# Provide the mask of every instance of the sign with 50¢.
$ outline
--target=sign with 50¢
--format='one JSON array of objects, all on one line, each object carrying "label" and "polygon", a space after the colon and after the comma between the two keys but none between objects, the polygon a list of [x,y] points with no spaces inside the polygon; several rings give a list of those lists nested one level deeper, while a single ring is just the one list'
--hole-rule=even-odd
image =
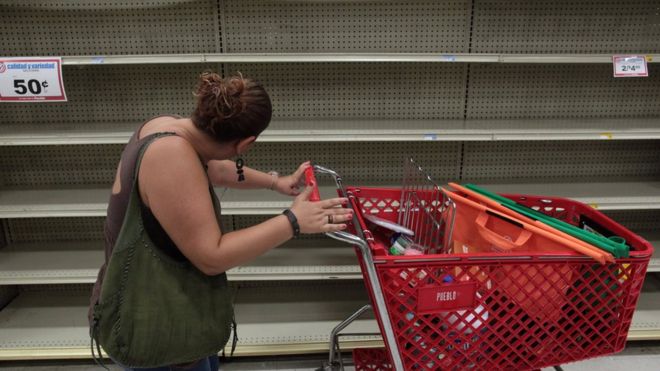
[{"label": "sign with 50\u00a2", "polygon": [[0,102],[46,102],[67,101],[62,79],[62,67],[61,58],[56,57],[36,58],[6,58],[0,57]]}]

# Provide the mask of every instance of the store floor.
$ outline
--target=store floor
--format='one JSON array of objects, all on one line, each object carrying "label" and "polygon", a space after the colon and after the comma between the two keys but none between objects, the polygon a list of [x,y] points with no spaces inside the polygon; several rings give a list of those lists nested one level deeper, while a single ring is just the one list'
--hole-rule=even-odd
[{"label": "store floor", "polygon": [[[647,342],[631,342],[623,352],[616,355],[603,357],[585,361],[563,365],[561,368],[566,371],[598,370],[603,371],[657,371],[660,367],[660,341]],[[220,371],[262,371],[266,370],[291,371],[314,370],[319,367],[325,358],[323,355],[264,357],[252,358],[236,358],[232,361],[221,365]],[[62,371],[66,370],[77,371],[98,371],[103,369],[95,365],[90,361],[13,361],[9,362],[0,362],[0,371]],[[354,371],[353,367],[349,365],[350,360],[346,359],[345,371]],[[117,366],[109,365],[110,370],[121,370]],[[545,370],[554,370],[550,368]]]}]

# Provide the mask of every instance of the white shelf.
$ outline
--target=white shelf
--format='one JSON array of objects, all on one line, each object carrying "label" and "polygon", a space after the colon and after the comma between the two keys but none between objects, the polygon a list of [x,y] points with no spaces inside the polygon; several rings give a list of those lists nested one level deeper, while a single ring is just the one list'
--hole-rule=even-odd
[{"label": "white shelf", "polygon": [[613,182],[609,183],[599,182],[597,183],[545,183],[489,184],[484,184],[485,189],[498,193],[507,193],[564,197],[573,199],[590,205],[598,210],[624,210],[647,209],[660,209],[660,182]]},{"label": "white shelf", "polygon": [[[592,63],[611,64],[613,54],[501,54],[499,60],[500,63],[530,63],[553,64],[580,63]],[[645,55],[648,63],[655,63],[659,62],[660,54],[628,53],[625,54]]]},{"label": "white shelf", "polygon": [[[68,217],[97,217],[106,215],[107,207],[107,201],[110,195],[110,188],[76,188],[74,189],[25,190],[20,189],[10,190],[0,190],[0,218]],[[293,198],[281,195],[274,192],[228,190],[222,198],[223,215],[272,215],[277,214],[291,205]],[[223,189],[215,189],[219,196],[223,194]]]},{"label": "white shelf", "polygon": [[[365,63],[384,62],[394,63],[405,62],[444,63],[545,63],[549,64],[564,63],[612,63],[612,54],[502,54],[430,53],[254,53],[250,54],[228,53],[210,53],[206,54],[170,54],[148,55],[115,55],[93,56],[62,56],[63,65],[96,65],[161,64],[204,63],[298,63],[361,62]],[[649,63],[659,62],[660,54],[640,54],[646,55]]]},{"label": "white shelf", "polygon": [[[329,284],[296,286],[269,286],[246,288],[240,287],[236,298],[235,310],[238,327],[239,340],[235,355],[241,356],[290,354],[294,353],[327,352],[331,329],[349,315],[366,303],[366,296],[359,283],[337,285]],[[91,358],[89,331],[87,321],[88,292],[74,291],[37,291],[22,293],[8,306],[0,312],[0,360],[64,358]],[[357,346],[377,346],[382,344],[379,336],[364,335],[342,339],[342,347],[348,349]],[[376,320],[367,318],[356,321],[346,331],[358,333],[378,333]]]},{"label": "white shelf", "polygon": [[[221,200],[222,210],[223,214],[244,215],[275,215],[280,213],[291,205],[293,198],[289,197],[273,192],[265,192],[262,190],[245,190],[227,189]],[[319,190],[322,197],[327,197],[331,195],[335,198],[337,193],[335,186],[319,186]],[[223,190],[216,189],[216,193],[222,194]]]},{"label": "white shelf", "polygon": [[[314,286],[309,284],[297,286],[268,286],[239,288],[236,300],[236,312],[240,338],[236,352],[238,356],[268,355],[319,352],[325,352],[328,348],[328,336],[333,326],[366,303],[366,296],[360,287],[361,283],[334,285],[325,283]],[[90,358],[87,318],[88,292],[62,290],[23,292],[8,306],[0,312],[0,360],[66,358]],[[656,307],[660,299],[660,286],[656,280],[647,279],[645,290],[641,295],[629,334],[629,340],[660,340],[660,310]],[[350,349],[357,346],[381,346],[380,337],[370,336],[342,338],[342,349]],[[374,319],[357,320],[346,332],[369,333],[377,332],[377,325]]]},{"label": "white shelf", "polygon": [[364,62],[368,63],[379,62],[424,62],[445,63],[460,62],[493,63],[500,62],[500,56],[494,54],[409,53],[209,53],[205,54],[170,54],[148,55],[120,55],[98,56],[62,56],[63,65],[146,64],[171,64],[194,63],[295,63]]},{"label": "white shelf", "polygon": [[[65,284],[86,284],[95,282],[99,268],[103,262],[103,241],[61,241],[46,243],[22,243],[10,245],[0,250],[0,285]],[[228,275],[229,281],[262,281],[287,280],[298,281],[331,279],[342,280],[363,279],[353,247],[328,239],[309,239],[292,241],[265,254],[249,264],[229,270]],[[660,247],[660,231],[643,231],[639,233],[656,247]],[[660,253],[657,249],[648,267],[648,272],[660,272]]]},{"label": "white shelf", "polygon": [[[647,271],[650,272],[660,272],[660,230],[655,230],[653,231],[640,231],[639,234],[641,236],[651,243],[654,248],[654,253],[649,263]],[[660,303],[660,301],[657,302]]]},{"label": "white shelf", "polygon": [[[520,193],[524,194],[568,197],[591,205],[602,210],[660,209],[660,182],[619,182],[617,183],[584,183],[502,184],[484,185],[487,189],[500,193]],[[110,189],[109,188],[90,188],[35,190],[0,190],[0,218],[72,217],[105,216]],[[228,189],[221,200],[224,215],[275,215],[291,205],[292,198],[272,192],[264,192],[260,190],[238,190]],[[328,197],[336,194],[335,186],[320,186],[321,194]],[[215,189],[219,196],[223,194],[223,189]]]},{"label": "white shelf", "polygon": [[[361,142],[384,141],[398,142],[435,141],[509,141],[532,140],[627,140],[660,139],[660,117],[644,118],[548,120],[525,119],[511,120],[434,120],[384,119],[380,120],[366,119],[273,119],[269,127],[259,138],[260,142],[282,143],[295,142],[335,142],[354,141]],[[36,124],[32,123],[0,125],[0,146],[48,145],[95,144],[126,144],[136,127],[136,123],[96,123],[81,124],[66,123],[52,124]]]},{"label": "white shelf", "polygon": [[58,217],[83,217],[106,216],[107,201],[110,196],[110,187],[106,188],[87,188],[40,190],[0,190],[0,218]]},{"label": "white shelf", "polygon": [[273,250],[258,258],[249,264],[232,269],[228,273],[229,280],[238,281],[306,280],[322,280],[326,279],[341,280],[349,280],[362,279],[362,275],[355,252],[352,246],[328,238],[324,239],[295,240]]},{"label": "white shelf", "polygon": [[[12,244],[0,250],[0,285],[59,284],[75,284],[94,283],[97,277],[98,271],[103,262],[103,241],[70,241],[68,242],[34,243]],[[228,279],[234,281],[312,280],[333,279],[361,279],[362,277],[353,248],[347,244],[343,245],[330,239],[295,240],[271,251],[246,265],[228,271]]]},{"label": "white shelf", "polygon": [[465,124],[466,130],[474,130],[480,128],[487,128],[492,134],[491,141],[512,141],[523,140],[527,141],[536,140],[542,141],[557,140],[631,140],[660,139],[660,117],[628,118],[618,118],[596,119],[592,118],[574,119],[542,119],[490,120],[468,120]]},{"label": "white shelf", "polygon": [[[61,241],[48,243],[28,243],[12,244],[0,250],[0,285],[65,284],[86,284],[95,282],[99,268],[103,262],[103,241]],[[293,240],[292,241],[265,254],[249,264],[229,270],[228,275],[229,281],[261,281],[288,280],[297,281],[330,279],[343,280],[362,279],[362,274],[352,247],[330,239]],[[660,248],[660,231],[643,231],[639,233],[656,248]],[[656,249],[648,268],[648,272],[660,272],[660,250]]]},{"label": "white shelf", "polygon": [[100,123],[78,124],[59,123],[57,124],[37,124],[33,123],[13,124],[4,123],[0,125],[0,146],[38,145],[60,145],[83,144],[126,144],[135,131],[139,123]]},{"label": "white shelf", "polygon": [[660,340],[660,309],[658,304],[660,304],[660,279],[654,275],[647,275],[644,284],[644,290],[640,296],[633,318],[629,333],[628,340]]},{"label": "white shelf", "polygon": [[99,269],[103,262],[103,241],[72,241],[71,242],[31,243],[13,244],[0,249],[0,285],[37,284],[68,284],[91,283],[95,282]]},{"label": "white shelf", "polygon": [[[258,138],[259,142],[325,142],[348,141],[385,141],[460,140],[490,140],[493,134],[478,130],[463,130],[463,120],[390,120],[344,119],[275,119],[271,122],[268,129]],[[36,145],[101,144],[126,144],[138,125],[134,123],[105,123],[71,124],[64,123],[43,125],[37,124],[0,124],[0,145],[5,146]]]}]

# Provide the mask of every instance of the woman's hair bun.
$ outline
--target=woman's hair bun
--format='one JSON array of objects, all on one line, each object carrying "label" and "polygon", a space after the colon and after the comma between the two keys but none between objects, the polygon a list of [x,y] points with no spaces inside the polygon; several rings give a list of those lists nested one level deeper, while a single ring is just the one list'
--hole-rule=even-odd
[{"label": "woman's hair bun", "polygon": [[210,101],[216,100],[216,108],[219,114],[224,118],[228,118],[242,112],[245,108],[245,103],[241,100],[241,96],[245,88],[245,84],[242,75],[235,75],[223,80],[218,74],[211,72],[201,73],[195,95],[199,97],[205,97]]},{"label": "woman's hair bun", "polygon": [[259,82],[244,77],[240,72],[224,78],[214,72],[204,72],[199,77],[194,94],[197,98],[197,107],[193,113],[192,118],[196,126],[221,141],[228,141],[246,138],[250,136],[258,136],[269,124],[272,113],[270,98],[263,87]]}]

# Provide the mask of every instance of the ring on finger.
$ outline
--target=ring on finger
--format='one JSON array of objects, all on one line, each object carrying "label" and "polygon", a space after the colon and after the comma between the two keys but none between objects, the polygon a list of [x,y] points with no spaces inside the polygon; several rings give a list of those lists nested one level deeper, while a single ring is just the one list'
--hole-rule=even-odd
[{"label": "ring on finger", "polygon": [[328,218],[328,222],[329,224],[333,224],[333,215],[329,215],[327,216]]}]

